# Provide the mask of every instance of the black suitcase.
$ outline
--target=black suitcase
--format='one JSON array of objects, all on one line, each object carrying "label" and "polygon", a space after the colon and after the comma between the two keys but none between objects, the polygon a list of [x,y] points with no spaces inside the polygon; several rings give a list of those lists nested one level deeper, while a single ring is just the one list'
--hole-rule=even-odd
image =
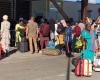
[{"label": "black suitcase", "polygon": [[19,51],[23,52],[27,52],[28,50],[28,42],[26,38],[22,38],[19,46]]}]

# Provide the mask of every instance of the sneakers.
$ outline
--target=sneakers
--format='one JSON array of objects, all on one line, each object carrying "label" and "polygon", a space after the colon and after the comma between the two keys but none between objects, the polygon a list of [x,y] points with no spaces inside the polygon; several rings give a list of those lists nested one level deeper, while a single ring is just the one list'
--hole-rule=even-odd
[{"label": "sneakers", "polygon": [[39,53],[42,54],[42,50],[40,50]]},{"label": "sneakers", "polygon": [[4,53],[3,57],[8,57],[10,55],[8,50],[7,49]]}]

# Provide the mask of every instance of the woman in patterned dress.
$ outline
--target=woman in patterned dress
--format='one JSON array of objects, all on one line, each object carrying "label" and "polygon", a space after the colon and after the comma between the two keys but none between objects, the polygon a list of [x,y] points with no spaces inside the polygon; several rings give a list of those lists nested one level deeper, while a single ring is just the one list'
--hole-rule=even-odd
[{"label": "woman in patterned dress", "polygon": [[1,38],[1,43],[3,50],[5,54],[5,56],[8,56],[9,51],[10,37],[10,29],[9,31],[10,27],[10,22],[8,20],[8,16],[6,15],[3,16],[3,21],[1,23],[1,36],[2,40]]}]

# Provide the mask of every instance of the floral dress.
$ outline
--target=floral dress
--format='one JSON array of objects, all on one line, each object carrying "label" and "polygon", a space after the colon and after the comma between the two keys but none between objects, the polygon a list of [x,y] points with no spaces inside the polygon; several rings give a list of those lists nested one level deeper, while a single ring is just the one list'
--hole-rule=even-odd
[{"label": "floral dress", "polygon": [[9,31],[10,27],[10,22],[6,21],[2,21],[4,22],[1,22],[1,36],[2,40],[1,38],[1,44],[4,52],[6,52],[7,49],[9,51],[10,37],[11,39],[10,33],[10,29]]}]

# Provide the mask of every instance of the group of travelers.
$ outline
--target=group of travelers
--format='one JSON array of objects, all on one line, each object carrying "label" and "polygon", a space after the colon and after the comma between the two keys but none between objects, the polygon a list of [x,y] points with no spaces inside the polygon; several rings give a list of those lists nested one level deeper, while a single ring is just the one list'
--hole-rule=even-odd
[{"label": "group of travelers", "polygon": [[[21,29],[23,29],[25,31],[24,35],[29,42],[29,49],[30,53],[34,53],[35,51],[35,53],[42,52],[41,50],[47,47],[48,46],[50,46],[49,42],[51,41],[54,42],[55,45],[53,45],[57,47],[55,48],[59,48],[62,52],[63,49],[68,55],[68,53],[73,55],[75,53],[79,53],[83,50],[83,46],[85,48],[84,57],[89,59],[92,60],[93,60],[93,56],[96,51],[99,50],[99,46],[100,42],[99,37],[99,30],[100,18],[98,18],[95,22],[91,22],[91,21],[88,17],[85,23],[82,23],[81,20],[78,24],[78,22],[74,23],[67,22],[64,20],[58,20],[56,21],[52,24],[50,24],[50,22],[43,18],[42,20],[41,18],[41,24],[37,24],[39,23],[35,22],[35,18],[33,17],[31,17],[26,24],[22,18],[22,20],[20,19],[18,24],[17,22],[15,29],[16,27],[16,44],[17,46],[20,41],[21,43],[21,35],[22,37]],[[97,42],[99,43],[99,44],[94,43]],[[91,54],[87,54],[87,52],[89,53]],[[34,47],[33,45],[34,42]]]},{"label": "group of travelers", "polygon": [[[60,50],[62,54],[64,51],[66,55],[75,55],[76,53],[80,53],[80,58],[82,58],[90,60],[92,62],[93,62],[94,56],[95,53],[100,51],[100,17],[97,18],[97,20],[93,21],[87,17],[85,22],[79,21],[81,22],[75,22],[65,21],[64,19],[60,20],[52,21],[54,20],[48,21],[47,19],[43,18],[42,17],[41,21],[39,25],[35,20],[35,17],[31,17],[28,21],[26,21],[22,18],[20,18],[18,22],[15,26],[16,38],[16,42],[15,44],[17,48],[19,51],[22,50],[24,52],[26,48],[28,52],[28,46],[29,48],[30,53],[42,53],[42,49],[49,47],[50,48],[55,48]],[[10,35],[10,22],[8,20],[8,16],[6,15],[3,16],[3,21],[1,23],[1,45],[6,56],[9,54]],[[27,44],[24,43],[27,42]],[[21,44],[22,42],[24,44]],[[21,48],[20,46],[21,45]]]},{"label": "group of travelers", "polygon": [[[100,17],[99,17],[94,21],[87,17],[85,22],[79,21],[81,22],[75,22],[65,21],[64,19],[53,21],[52,19],[51,22],[44,18],[41,19],[41,23],[39,24],[36,22],[34,17],[31,17],[28,21],[28,22],[24,24],[23,18],[21,21],[20,19],[18,24],[16,24],[16,45],[19,45],[19,41],[21,44],[22,38],[23,37],[21,37],[23,33],[21,32],[22,30],[20,29],[23,29],[25,31],[24,36],[28,41],[29,45],[28,44],[30,53],[43,53],[42,50],[46,48],[48,48],[59,49],[62,54],[64,53],[65,54],[68,56],[74,56],[79,53],[79,59],[89,60],[91,63],[91,64],[93,63],[94,59],[94,55],[100,51],[100,21]],[[22,46],[26,46],[25,44]],[[92,67],[94,65],[90,66]],[[33,44],[34,42],[34,46]],[[76,65],[75,67],[77,67]],[[21,48],[22,50],[22,47]],[[53,55],[53,52],[52,53]]]},{"label": "group of travelers", "polygon": [[[26,21],[22,18],[20,18],[18,23],[17,23],[15,27],[16,35],[16,43],[15,43],[18,48],[20,47],[18,46],[22,39],[23,36],[24,38],[28,39],[29,45],[29,50],[32,54],[33,53],[35,49],[35,51],[37,54],[40,50],[40,53],[42,49],[47,47],[49,41],[53,41],[55,44],[55,46],[59,47],[59,48],[63,50],[63,48],[65,48],[67,53],[76,52],[80,52],[82,48],[84,40],[84,39],[82,39],[82,43],[80,39],[82,38],[86,38],[85,41],[87,38],[87,35],[89,38],[88,39],[90,38],[90,40],[88,40],[87,41],[87,46],[89,47],[85,47],[90,50],[93,49],[91,45],[91,40],[94,39],[97,40],[96,35],[97,33],[98,35],[98,41],[100,41],[99,38],[99,32],[97,32],[97,28],[99,28],[100,27],[95,27],[94,24],[92,24],[87,18],[87,22],[85,23],[80,22],[78,23],[79,22],[73,23],[67,22],[64,20],[59,20],[53,21],[53,19],[50,23],[47,19],[41,19],[41,24],[39,24],[36,22],[35,21],[35,17],[31,17],[28,21]],[[1,35],[2,39],[1,40],[1,44],[4,46],[2,46],[4,50],[2,51],[6,52],[9,51],[10,37],[10,30],[9,32],[10,26],[10,22],[6,21],[8,20],[8,16],[6,15],[4,15],[3,18],[3,22],[1,24]],[[91,29],[94,33],[95,31],[95,35],[94,36],[92,35],[94,38],[89,37],[92,34]],[[97,22],[96,20],[96,24],[99,25],[99,17]],[[92,41],[93,44],[93,46],[95,41]],[[7,42],[5,44],[5,46],[3,42]],[[88,28],[91,27],[89,31],[89,29],[86,28]],[[34,47],[33,45],[34,42]],[[59,46],[56,45],[61,45]]]}]

